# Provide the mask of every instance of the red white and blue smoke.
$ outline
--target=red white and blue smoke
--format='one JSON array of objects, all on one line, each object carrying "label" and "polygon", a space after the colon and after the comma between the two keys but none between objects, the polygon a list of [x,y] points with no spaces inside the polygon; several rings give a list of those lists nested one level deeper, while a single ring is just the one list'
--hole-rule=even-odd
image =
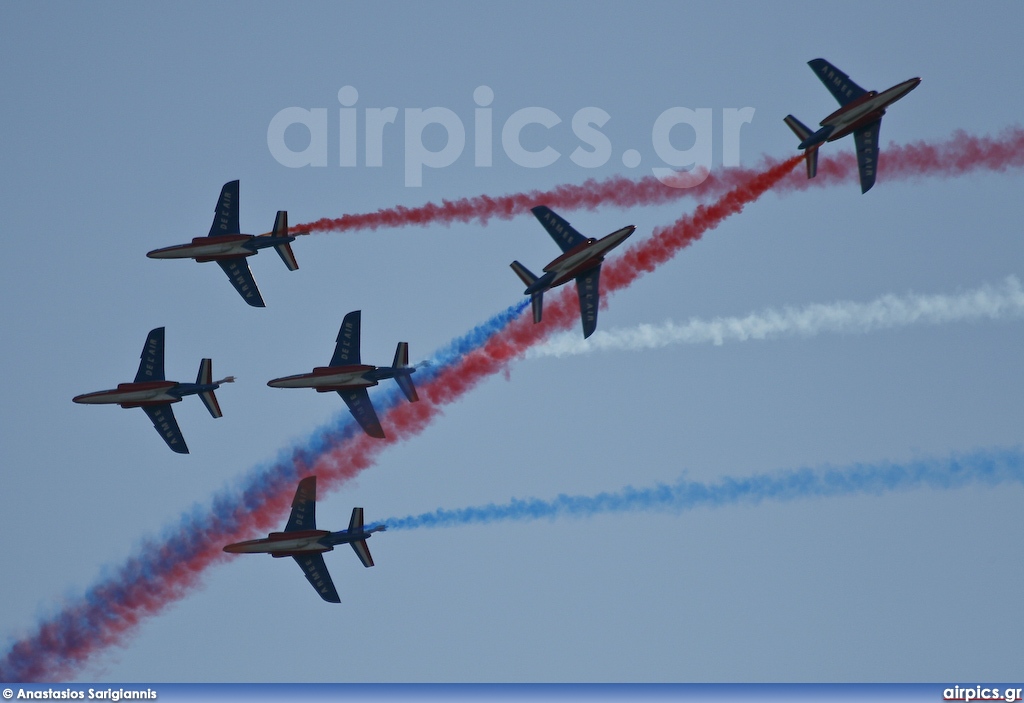
[{"label": "red white and blue smoke", "polygon": [[[145,619],[156,615],[200,585],[207,567],[230,558],[221,546],[278,528],[287,514],[297,479],[314,473],[323,491],[336,489],[374,463],[381,450],[419,434],[439,415],[443,406],[456,401],[483,380],[506,369],[534,345],[556,332],[579,326],[575,291],[565,288],[545,301],[544,323],[537,325],[521,313],[528,304],[528,298],[507,308],[435,354],[430,363],[416,374],[421,403],[402,403],[396,391],[375,394],[374,402],[388,431],[388,440],[368,438],[346,414],[278,455],[274,461],[257,468],[213,497],[208,505],[193,507],[159,537],[145,539],[125,562],[111,569],[80,596],[62,603],[59,610],[41,621],[0,655],[0,681],[49,681],[70,679],[105,647],[122,644]],[[604,263],[601,288],[607,296],[630,285],[769,191],[780,193],[839,184],[852,187],[856,181],[856,163],[851,155],[820,159],[817,178],[809,182],[798,167],[803,157],[766,161],[761,168],[731,170],[709,176],[700,187],[685,190],[669,188],[651,178],[632,181],[622,178],[496,198],[486,196],[414,208],[400,208],[300,225],[295,230],[329,231],[473,221],[519,216],[538,203],[565,210],[609,205],[627,207],[692,197],[698,204],[694,211]],[[943,143],[886,147],[881,155],[880,180],[959,175],[978,170],[998,171],[1024,166],[1024,130],[1015,128],[994,139],[959,133]]]}]

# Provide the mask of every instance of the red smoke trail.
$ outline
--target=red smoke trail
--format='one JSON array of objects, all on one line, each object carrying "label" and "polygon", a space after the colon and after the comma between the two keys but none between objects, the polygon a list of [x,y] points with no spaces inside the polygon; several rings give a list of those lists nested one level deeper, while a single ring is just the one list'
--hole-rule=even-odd
[{"label": "red smoke trail", "polygon": [[[516,319],[505,329],[437,373],[435,378],[420,389],[421,403],[401,403],[382,413],[390,431],[388,441],[372,440],[361,434],[327,433],[313,454],[296,449],[291,459],[246,479],[241,495],[216,498],[211,509],[184,515],[179,526],[162,538],[147,540],[127,562],[89,589],[84,596],[40,624],[35,633],[15,643],[0,659],[0,681],[67,680],[103,648],[124,643],[144,619],[158,614],[198,586],[205,568],[229,557],[220,550],[224,544],[277,528],[288,510],[296,478],[316,472],[325,488],[335,488],[371,465],[381,449],[420,433],[447,403],[454,402],[488,376],[507,368],[510,362],[553,332],[578,326],[578,306],[571,290],[566,289],[546,302],[544,324],[534,325],[528,317]],[[780,192],[856,179],[852,156],[819,161],[819,177],[809,182],[796,168],[802,157],[772,163],[764,172],[733,172],[710,183],[718,188],[737,175],[746,174],[721,199],[704,205],[604,265],[603,285],[606,294],[627,287],[769,190]],[[980,169],[999,170],[1024,165],[1024,132],[1015,128],[1003,142],[960,135],[943,144],[892,147],[879,172],[887,178],[902,178],[932,174],[953,175]],[[488,209],[501,200],[478,198],[441,207],[428,220],[410,210],[387,211],[407,218],[390,221],[380,213],[364,216],[363,227],[515,216],[516,208],[535,205],[510,200],[495,211]],[[632,181],[622,182],[628,197],[602,201],[622,205],[630,203]],[[458,203],[483,208],[458,215]],[[581,199],[575,207],[595,207],[600,201]],[[665,188],[660,194],[671,192],[675,198],[687,192]],[[581,198],[590,186],[585,185],[573,197]],[[564,202],[548,198],[547,203],[565,207]]]},{"label": "red smoke trail", "polygon": [[[210,512],[187,515],[173,532],[143,544],[136,555],[109,577],[90,588],[84,597],[41,624],[35,634],[16,643],[0,661],[0,681],[67,680],[103,648],[124,643],[144,619],[156,615],[197,587],[206,568],[230,557],[222,552],[222,545],[277,528],[288,510],[297,477],[316,473],[323,489],[334,489],[373,464],[378,453],[392,443],[410,438],[424,430],[446,404],[456,401],[488,376],[504,369],[531,346],[553,332],[578,325],[578,307],[574,296],[564,291],[547,302],[544,324],[534,325],[531,319],[521,317],[438,373],[420,388],[420,403],[400,403],[383,412],[389,439],[377,440],[360,433],[329,437],[317,454],[306,459],[298,450],[286,467],[251,482],[242,495],[215,501]],[[623,257],[605,265],[605,291],[610,292],[624,287],[766,192],[799,163],[797,156],[763,173],[757,174],[715,203],[698,207],[695,212],[627,251]]]},{"label": "red smoke trail", "polygon": [[[527,213],[531,207],[543,203],[554,209],[589,210],[608,205],[624,208],[657,204],[688,198],[704,203],[716,198],[746,182],[757,173],[781,165],[782,161],[765,157],[758,169],[729,169],[711,174],[701,182],[699,175],[680,174],[680,183],[695,182],[699,184],[689,188],[672,188],[652,176],[634,180],[619,176],[601,181],[591,179],[580,185],[563,185],[547,191],[537,190],[497,197],[479,196],[414,207],[397,206],[370,213],[345,215],[339,218],[327,218],[292,227],[293,233],[336,232],[404,226],[477,222],[485,224],[492,218],[508,220]],[[928,176],[954,176],[977,170],[1001,171],[1024,166],[1024,128],[1010,127],[997,137],[977,136],[958,131],[945,141],[933,144],[922,141],[905,145],[890,144],[881,150],[878,177],[879,183]],[[840,182],[856,183],[857,167],[853,154],[847,152],[832,156],[820,155],[816,179],[807,179],[803,171],[796,171],[774,190],[780,192],[830,186]]]},{"label": "red smoke trail", "polygon": [[[435,379],[420,392],[421,403],[396,405],[387,412],[389,440],[401,441],[420,433],[441,411],[443,406],[458,399],[486,378],[508,368],[509,363],[523,356],[527,349],[555,332],[579,326],[579,311],[575,288],[568,286],[545,302],[544,317],[542,324],[533,324],[531,316],[520,316],[499,334],[493,336],[484,344],[465,355],[459,362],[441,370]],[[752,176],[714,203],[698,206],[693,214],[685,216],[670,226],[656,231],[650,239],[630,248],[620,257],[603,265],[601,286],[606,295],[627,287],[635,280],[671,258],[682,249],[698,240],[707,232],[780,183],[803,160],[798,155]],[[370,465],[381,442],[360,435],[335,450],[323,453],[309,469],[324,486],[334,487]]]}]

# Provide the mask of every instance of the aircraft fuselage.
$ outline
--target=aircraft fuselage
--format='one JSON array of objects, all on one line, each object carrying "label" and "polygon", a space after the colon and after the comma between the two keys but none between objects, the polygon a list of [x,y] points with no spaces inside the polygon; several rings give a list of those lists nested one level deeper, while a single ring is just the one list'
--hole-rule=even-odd
[{"label": "aircraft fuselage", "polygon": [[635,226],[630,225],[599,239],[590,238],[571,249],[552,261],[543,269],[545,273],[555,273],[546,288],[554,288],[576,278],[579,275],[599,265],[609,251],[620,244],[635,231]]},{"label": "aircraft fuselage", "polygon": [[135,383],[120,383],[117,388],[84,394],[74,397],[73,402],[83,404],[117,404],[124,408],[140,407],[180,402],[184,396],[193,395],[216,390],[224,380],[215,383],[205,384],[185,383],[170,381],[154,381]]},{"label": "aircraft fuselage", "polygon": [[289,243],[295,240],[295,236],[285,236],[233,234],[193,238],[191,243],[178,245],[157,249],[147,253],[147,257],[155,259],[169,259],[192,258],[199,262],[213,261],[253,256],[260,249]]},{"label": "aircraft fuselage", "polygon": [[326,530],[309,530],[305,531],[279,532],[270,533],[267,538],[239,542],[224,547],[224,551],[232,553],[268,553],[276,557],[293,556],[304,553],[320,553],[333,550],[333,544],[323,542],[325,537],[329,537],[331,533]]},{"label": "aircraft fuselage", "polygon": [[830,114],[819,123],[823,128],[830,128],[830,131],[821,130],[800,145],[800,148],[807,148],[817,143],[834,141],[850,134],[882,117],[887,107],[904,96],[920,84],[921,78],[912,78],[882,92],[871,91]]},{"label": "aircraft fuselage", "polygon": [[270,533],[267,538],[239,542],[225,546],[224,551],[232,553],[268,553],[275,557],[295,556],[307,553],[321,553],[333,550],[335,545],[357,542],[367,539],[375,532],[384,530],[385,526],[378,526],[370,529],[351,533],[346,530],[335,532],[324,530],[313,530]]},{"label": "aircraft fuselage", "polygon": [[173,381],[153,381],[140,383],[122,383],[115,389],[106,390],[79,395],[73,398],[73,402],[83,404],[118,404],[124,407],[140,407],[146,405],[157,405],[182,401],[182,394],[176,392],[179,384]]},{"label": "aircraft fuselage", "polygon": [[279,388],[312,388],[322,392],[331,391],[343,388],[362,387],[368,387],[377,385],[380,379],[370,376],[379,368],[371,365],[350,365],[333,367],[317,367],[311,373],[299,374],[275,379],[268,382],[268,386]]}]

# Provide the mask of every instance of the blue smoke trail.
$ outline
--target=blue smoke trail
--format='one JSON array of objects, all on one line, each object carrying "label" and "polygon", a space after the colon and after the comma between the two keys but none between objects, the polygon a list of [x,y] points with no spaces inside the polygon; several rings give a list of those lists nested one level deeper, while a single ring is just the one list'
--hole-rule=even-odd
[{"label": "blue smoke trail", "polygon": [[876,495],[915,488],[954,489],[976,484],[992,486],[1008,483],[1024,484],[1024,451],[1017,448],[981,450],[940,459],[922,459],[906,463],[855,464],[845,468],[800,469],[742,477],[727,477],[712,483],[693,482],[682,479],[671,485],[661,484],[648,488],[627,487],[617,492],[604,492],[594,496],[560,495],[553,500],[513,499],[509,502],[452,510],[438,509],[433,512],[381,521],[390,530],[447,527],[503,521],[530,521],[544,518],[573,517],[580,518],[609,513],[652,511],[678,513],[700,507],[720,507],[744,503],[757,504],[766,500],[784,501],[816,497],[834,497],[861,494]]},{"label": "blue smoke trail", "polygon": [[[197,505],[182,517],[182,523],[171,528],[171,532],[178,533],[180,529],[210,522],[210,514],[224,516],[232,514],[240,502],[249,513],[258,510],[269,493],[279,491],[292,492],[296,482],[304,475],[303,471],[331,448],[363,431],[343,406],[327,423],[315,429],[306,437],[279,451],[275,461],[252,468],[233,487],[219,492],[212,500],[213,508]],[[498,313],[433,353],[412,377],[417,385],[426,385],[451,365],[458,363],[463,356],[483,346],[490,338],[504,330],[531,302],[526,298]],[[395,406],[406,401],[396,384],[388,384],[370,389],[372,401],[379,414],[384,415]],[[234,526],[229,524],[220,528],[230,530]]]}]

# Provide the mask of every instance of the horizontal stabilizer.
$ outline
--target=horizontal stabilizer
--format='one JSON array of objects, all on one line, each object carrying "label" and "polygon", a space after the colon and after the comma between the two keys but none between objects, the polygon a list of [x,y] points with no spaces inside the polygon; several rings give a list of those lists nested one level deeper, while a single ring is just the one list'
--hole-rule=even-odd
[{"label": "horizontal stabilizer", "polygon": [[802,143],[814,133],[796,118],[793,115],[789,115],[783,120],[797,136]]},{"label": "horizontal stabilizer", "polygon": [[350,543],[356,554],[365,567],[370,567],[374,566],[374,563],[365,540],[362,540]]},{"label": "horizontal stabilizer", "polygon": [[402,375],[394,377],[397,383],[403,392],[403,393],[410,402],[416,402],[419,400],[417,392],[410,376],[408,375]]},{"label": "horizontal stabilizer", "polygon": [[530,272],[527,268],[517,261],[513,261],[510,266],[528,288],[538,280],[536,276]]}]

